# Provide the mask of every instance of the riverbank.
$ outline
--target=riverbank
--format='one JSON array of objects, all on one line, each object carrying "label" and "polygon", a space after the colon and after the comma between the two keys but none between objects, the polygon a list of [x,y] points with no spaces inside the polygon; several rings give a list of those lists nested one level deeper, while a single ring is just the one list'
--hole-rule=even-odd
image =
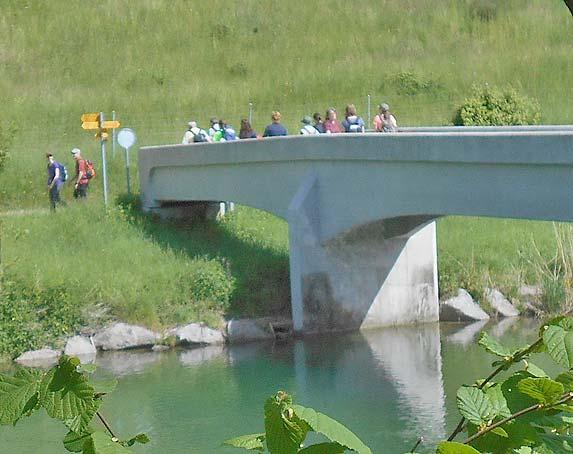
[{"label": "riverbank", "polygon": [[[222,222],[166,223],[139,213],[136,201],[123,201],[106,212],[92,199],[85,204],[69,206],[49,216],[39,213],[2,218],[3,297],[0,306],[0,351],[13,357],[24,351],[50,345],[63,349],[65,338],[82,331],[91,332],[116,321],[136,324],[158,331],[194,322],[217,328],[230,318],[290,317],[290,299],[288,249],[288,228],[285,222],[267,213],[241,206]],[[519,287],[525,284],[539,285],[536,267],[528,258],[536,248],[548,263],[555,253],[556,241],[553,223],[469,218],[446,218],[438,220],[439,270],[441,300],[456,292],[459,287],[465,288],[481,303],[484,288],[498,288],[519,307]]]}]

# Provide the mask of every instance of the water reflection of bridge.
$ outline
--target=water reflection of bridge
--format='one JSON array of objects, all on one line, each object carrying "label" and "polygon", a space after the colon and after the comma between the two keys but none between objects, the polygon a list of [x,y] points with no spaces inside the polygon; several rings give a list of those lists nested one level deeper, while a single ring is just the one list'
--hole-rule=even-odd
[{"label": "water reflection of bridge", "polygon": [[294,327],[299,332],[325,331],[438,320],[435,233],[433,218],[446,215],[466,215],[566,221],[573,221],[573,127],[515,127],[508,128],[416,128],[395,134],[345,134],[251,140],[213,144],[201,144],[148,147],[140,151],[139,166],[144,208],[153,211],[185,211],[187,204],[202,201],[232,200],[271,212],[287,220],[289,224],[292,309]]}]

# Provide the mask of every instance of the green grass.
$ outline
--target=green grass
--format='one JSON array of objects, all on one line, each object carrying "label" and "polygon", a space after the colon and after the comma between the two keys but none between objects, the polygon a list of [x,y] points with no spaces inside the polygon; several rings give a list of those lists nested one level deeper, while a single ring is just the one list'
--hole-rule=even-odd
[{"label": "green grass", "polygon": [[[230,3],[222,0],[205,2],[184,0],[107,0],[95,3],[57,0],[22,3],[16,0],[5,0],[2,5],[0,64],[1,125],[13,122],[18,128],[10,164],[0,180],[0,207],[34,206],[45,203],[43,188],[43,152],[50,151],[71,165],[70,148],[80,146],[90,158],[99,161],[99,147],[91,133],[80,129],[80,114],[87,112],[116,110],[123,125],[133,127],[141,145],[178,143],[190,118],[197,118],[204,126],[211,115],[224,117],[238,128],[240,117],[247,115],[249,100],[254,104],[254,127],[261,132],[274,108],[281,110],[288,129],[297,131],[301,115],[354,102],[365,117],[367,93],[372,95],[373,108],[382,101],[389,102],[401,125],[438,125],[450,123],[455,110],[469,94],[472,83],[511,84],[524,94],[540,100],[544,123],[572,123],[573,115],[569,101],[573,96],[573,86],[569,80],[573,70],[570,14],[559,0],[508,0],[500,3],[483,0],[418,0],[362,2],[349,8],[346,0],[315,1],[291,0],[284,2],[241,0]],[[119,152],[111,164],[111,184],[113,192],[124,189],[122,163]],[[411,81],[404,81],[403,74],[409,72],[417,83],[413,92]],[[490,17],[479,12],[490,7]]]},{"label": "green grass", "polygon": [[[50,151],[73,171],[70,149],[79,146],[97,165],[100,176],[92,182],[87,205],[71,205],[55,214],[3,218],[2,257],[6,275],[25,295],[45,295],[62,288],[66,298],[81,305],[76,316],[87,322],[117,318],[157,327],[194,319],[216,324],[221,316],[287,314],[289,301],[287,224],[265,213],[243,207],[223,223],[164,224],[117,206],[106,212],[101,207],[102,178],[99,146],[92,133],[80,129],[81,113],[116,110],[122,125],[132,127],[138,135],[138,146],[179,142],[191,117],[205,125],[211,115],[225,118],[237,127],[253,102],[255,129],[262,131],[272,110],[281,109],[286,126],[294,133],[302,116],[334,105],[340,111],[352,101],[366,118],[366,95],[372,95],[373,114],[378,102],[389,102],[401,125],[448,125],[474,83],[516,87],[520,93],[540,100],[543,123],[572,123],[573,74],[571,18],[562,1],[417,0],[361,2],[349,8],[347,0],[289,1],[108,0],[93,3],[65,0],[26,2],[6,0],[2,3],[0,58],[1,129],[17,128],[7,164],[0,176],[0,211],[48,206],[44,153]],[[517,283],[534,279],[523,251],[530,251],[532,237],[549,257],[553,247],[553,230],[548,223],[453,218],[439,220],[440,279],[444,293],[463,285],[471,289],[492,283],[513,292]],[[108,146],[110,200],[126,192],[123,153]],[[137,146],[132,153],[133,190],[137,191]],[[62,196],[71,201],[70,186]]]},{"label": "green grass", "polygon": [[163,224],[152,218],[135,214],[128,208],[117,207],[107,212],[89,203],[71,205],[52,214],[39,214],[3,219],[2,256],[6,276],[33,288],[43,289],[55,286],[64,286],[73,299],[90,314],[104,311],[103,320],[89,320],[92,324],[112,318],[141,323],[157,328],[195,320],[203,321],[216,326],[222,316],[289,314],[288,254],[286,240],[286,225],[277,219],[247,208],[240,208],[223,223],[201,222],[191,224],[177,223]]},{"label": "green grass", "polygon": [[539,285],[535,257],[536,247],[548,262],[554,255],[557,249],[554,224],[549,222],[487,218],[457,217],[447,217],[438,220],[438,246],[440,293],[443,298],[456,292],[459,287],[465,288],[480,300],[484,287],[497,287],[510,296],[516,297],[520,285],[526,284]]}]

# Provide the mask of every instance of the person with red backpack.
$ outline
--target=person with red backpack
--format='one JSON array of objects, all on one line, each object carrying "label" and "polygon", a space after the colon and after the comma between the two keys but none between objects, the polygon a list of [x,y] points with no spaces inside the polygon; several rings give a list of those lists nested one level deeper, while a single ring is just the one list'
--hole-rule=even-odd
[{"label": "person with red backpack", "polygon": [[70,152],[76,162],[76,173],[75,177],[76,181],[73,194],[74,198],[87,198],[87,190],[89,185],[90,179],[95,176],[93,165],[89,160],[84,159],[81,155],[81,149],[75,148]]}]

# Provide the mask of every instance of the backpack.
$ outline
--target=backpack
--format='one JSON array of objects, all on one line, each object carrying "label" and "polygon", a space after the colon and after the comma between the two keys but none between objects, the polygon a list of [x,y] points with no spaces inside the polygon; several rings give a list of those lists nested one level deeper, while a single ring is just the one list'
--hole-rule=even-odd
[{"label": "backpack", "polygon": [[201,131],[196,134],[193,134],[193,142],[195,143],[206,142],[207,140],[204,134]]},{"label": "backpack", "polygon": [[58,167],[60,171],[60,181],[63,182],[67,181],[68,177],[68,172],[66,167],[62,163],[56,162],[57,169]]},{"label": "backpack", "polygon": [[91,160],[87,160],[86,158],[85,163],[86,171],[86,175],[85,175],[88,180],[93,178],[97,175],[96,174],[93,163]]},{"label": "backpack", "polygon": [[225,128],[223,133],[223,137],[225,140],[226,141],[230,141],[237,140],[236,133],[234,129],[230,127],[226,127],[228,128]]}]

